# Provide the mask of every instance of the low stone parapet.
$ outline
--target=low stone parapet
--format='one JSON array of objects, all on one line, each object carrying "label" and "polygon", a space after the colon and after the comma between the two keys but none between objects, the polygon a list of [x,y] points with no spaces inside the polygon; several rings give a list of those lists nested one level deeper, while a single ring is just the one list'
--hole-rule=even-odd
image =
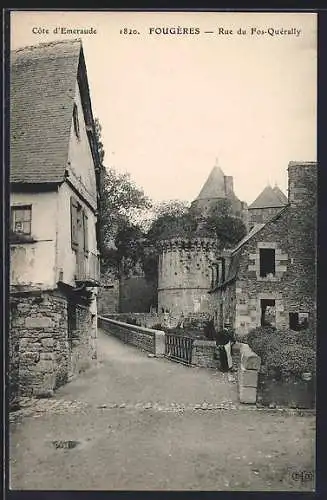
[{"label": "low stone parapet", "polygon": [[162,357],[165,353],[165,332],[158,330],[152,329],[130,324],[100,316],[98,318],[98,326],[112,335],[117,337],[124,342],[135,346],[153,354],[157,357]]},{"label": "low stone parapet", "polygon": [[203,340],[194,340],[192,348],[192,365],[209,368],[219,368],[220,364],[219,357],[217,353],[217,346],[215,341]]},{"label": "low stone parapet", "polygon": [[240,343],[240,360],[238,372],[238,376],[239,398],[241,403],[255,404],[257,399],[258,372],[259,372],[261,361],[260,357],[252,351],[248,344]]}]

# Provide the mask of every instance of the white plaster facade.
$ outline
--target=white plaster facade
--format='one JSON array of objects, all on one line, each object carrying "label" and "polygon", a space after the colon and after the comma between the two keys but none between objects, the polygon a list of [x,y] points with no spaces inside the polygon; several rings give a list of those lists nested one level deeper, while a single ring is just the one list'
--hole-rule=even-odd
[{"label": "white plaster facade", "polygon": [[[88,253],[85,260],[86,273],[94,274],[98,256],[96,230],[97,190],[94,163],[88,138],[78,83],[76,81],[76,93],[74,101],[77,107],[79,122],[79,138],[75,135],[74,125],[72,117],[70,137],[67,143],[67,168],[68,176],[66,180],[52,191],[26,192],[12,192],[10,201],[11,207],[30,205],[32,210],[31,225],[31,242],[11,243],[10,268],[10,284],[34,287],[41,289],[54,289],[59,281],[71,286],[75,286],[76,268],[76,253],[71,246],[71,195],[76,198],[87,215],[88,223],[87,227]],[[92,309],[96,309],[96,305],[92,305]],[[96,296],[96,287],[93,292]]]}]

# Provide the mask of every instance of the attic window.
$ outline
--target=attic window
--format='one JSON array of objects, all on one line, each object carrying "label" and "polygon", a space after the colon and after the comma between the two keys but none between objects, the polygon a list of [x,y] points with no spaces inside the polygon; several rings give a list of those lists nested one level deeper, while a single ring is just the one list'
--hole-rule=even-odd
[{"label": "attic window", "polygon": [[80,131],[79,124],[78,111],[77,106],[74,102],[73,112],[73,116],[74,128],[75,134],[78,139],[80,138]]},{"label": "attic window", "polygon": [[275,276],[275,249],[267,248],[261,248],[260,251],[260,277],[264,277]]},{"label": "attic window", "polygon": [[12,218],[11,223],[12,232],[16,234],[20,234],[29,235],[31,234],[31,217],[32,213],[31,212],[32,208],[30,204],[25,206],[15,206],[11,208],[11,214]]}]

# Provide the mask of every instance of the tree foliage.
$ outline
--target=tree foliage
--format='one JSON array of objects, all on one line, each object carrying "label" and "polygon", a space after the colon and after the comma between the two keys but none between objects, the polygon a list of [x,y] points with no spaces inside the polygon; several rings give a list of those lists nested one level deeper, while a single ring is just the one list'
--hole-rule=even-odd
[{"label": "tree foliage", "polygon": [[230,201],[231,200],[223,199],[217,201],[213,209],[209,213],[204,223],[204,226],[208,234],[216,237],[219,241],[221,247],[228,248],[232,247],[238,243],[246,234],[246,228],[244,222],[239,218],[234,216],[232,210],[232,205]]},{"label": "tree foliage", "polygon": [[[142,232],[135,221],[142,220],[142,213],[151,207],[151,202],[142,189],[136,186],[129,173],[118,173],[113,167],[104,167],[102,164],[102,178],[100,191],[99,210],[99,218],[101,241],[101,253],[102,257],[101,262],[103,271],[111,267],[119,274],[121,267],[122,260],[134,262],[135,258],[136,247],[137,245],[132,242],[137,240],[142,236]],[[98,119],[95,119],[96,134],[101,161],[104,159],[105,153],[101,139],[101,126]]]},{"label": "tree foliage", "polygon": [[[138,265],[142,267],[146,277],[154,280],[157,276],[157,270],[159,250],[157,244],[160,240],[174,238],[211,237],[216,238],[222,247],[228,248],[236,244],[247,232],[242,220],[233,216],[230,201],[221,199],[205,218],[196,208],[192,207],[186,202],[178,200],[165,201],[152,206],[151,202],[142,189],[136,186],[128,173],[119,173],[112,167],[102,167],[102,178],[99,205],[99,219],[101,240],[102,270],[113,268],[118,276],[127,275]],[[105,156],[105,152],[101,138],[101,126],[99,120],[95,118],[95,124],[99,153],[102,163]],[[152,220],[150,226],[146,230],[144,222],[149,219],[149,211],[152,207]]]},{"label": "tree foliage", "polygon": [[94,122],[95,126],[95,131],[97,142],[98,150],[100,161],[101,164],[103,162],[105,153],[103,144],[101,139],[101,135],[102,127],[100,123],[98,118],[95,118]]}]

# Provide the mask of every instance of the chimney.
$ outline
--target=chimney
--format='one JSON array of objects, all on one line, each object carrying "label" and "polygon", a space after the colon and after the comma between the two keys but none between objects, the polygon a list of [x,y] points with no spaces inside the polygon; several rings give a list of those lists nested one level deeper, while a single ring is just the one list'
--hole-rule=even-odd
[{"label": "chimney", "polygon": [[313,200],[317,198],[317,162],[302,162],[290,161],[288,168],[288,201],[291,206],[295,206],[298,208],[304,208],[307,204],[311,204]]}]

